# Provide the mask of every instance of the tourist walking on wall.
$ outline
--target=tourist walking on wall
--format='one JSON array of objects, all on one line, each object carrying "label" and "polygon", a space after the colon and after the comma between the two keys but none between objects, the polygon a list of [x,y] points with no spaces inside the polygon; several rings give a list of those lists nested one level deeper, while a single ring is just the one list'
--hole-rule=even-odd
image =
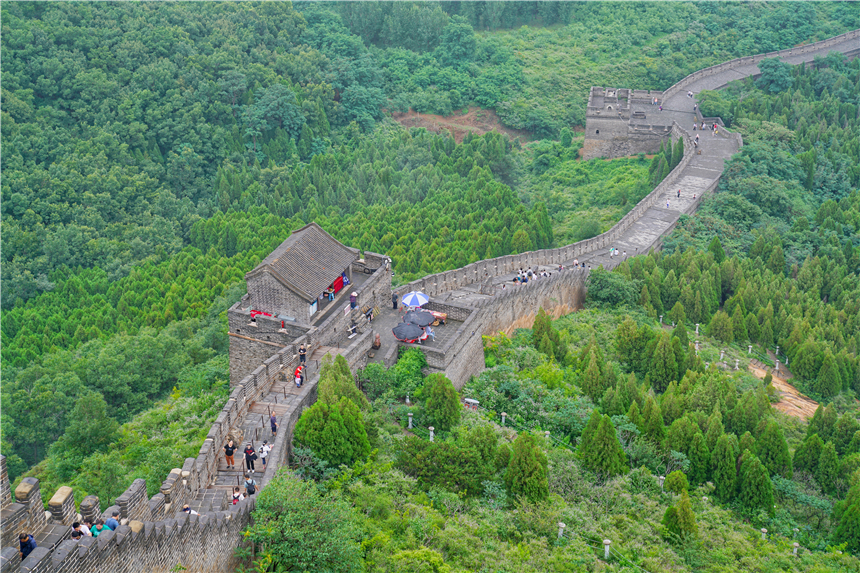
[{"label": "tourist walking on wall", "polygon": [[223,448],[225,453],[225,457],[228,469],[235,467],[234,454],[237,447],[231,439]]},{"label": "tourist walking on wall", "polygon": [[252,477],[251,474],[248,474],[244,483],[247,497],[248,496],[254,495],[259,489],[256,482]]},{"label": "tourist walking on wall", "polygon": [[37,546],[37,545],[32,535],[22,532],[19,536],[19,541],[20,547],[19,552],[21,556],[21,560],[24,560]]},{"label": "tourist walking on wall", "polygon": [[233,489],[232,498],[232,504],[235,505],[240,501],[245,499],[244,493],[243,495],[239,486],[235,486]]},{"label": "tourist walking on wall", "polygon": [[274,436],[276,435],[276,432],[279,426],[275,414],[273,413],[270,418],[270,424],[273,437]]},{"label": "tourist walking on wall", "polygon": [[97,537],[100,534],[106,531],[111,531],[105,525],[103,520],[98,519],[94,525],[91,530],[93,537]]},{"label": "tourist walking on wall", "polygon": [[119,525],[119,521],[120,511],[114,510],[111,517],[105,522],[106,527],[115,532]]},{"label": "tourist walking on wall", "polygon": [[304,344],[302,344],[299,349],[299,353],[298,351],[300,363],[305,364],[307,351]]},{"label": "tourist walking on wall", "polygon": [[397,310],[398,306],[398,295],[395,293],[392,294],[392,299],[393,309],[396,310]]},{"label": "tourist walking on wall", "polygon": [[248,443],[244,452],[246,467],[252,474],[255,470],[255,466],[254,463],[257,458],[257,456],[254,449],[250,443]]},{"label": "tourist walking on wall", "polygon": [[260,448],[260,457],[265,468],[267,464],[267,459],[268,455],[271,450],[271,446],[264,440],[263,444]]}]

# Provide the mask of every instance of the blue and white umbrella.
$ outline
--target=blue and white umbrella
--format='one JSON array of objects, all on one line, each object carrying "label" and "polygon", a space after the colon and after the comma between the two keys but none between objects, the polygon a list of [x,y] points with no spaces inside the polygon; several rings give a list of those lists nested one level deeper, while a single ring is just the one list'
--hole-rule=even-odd
[{"label": "blue and white umbrella", "polygon": [[402,303],[407,306],[414,307],[419,307],[429,302],[429,298],[426,294],[417,291],[413,291],[403,296]]}]

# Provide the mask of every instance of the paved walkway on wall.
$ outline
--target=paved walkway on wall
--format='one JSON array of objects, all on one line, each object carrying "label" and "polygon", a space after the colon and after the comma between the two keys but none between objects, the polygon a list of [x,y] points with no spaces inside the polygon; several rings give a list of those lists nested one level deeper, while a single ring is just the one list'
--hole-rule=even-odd
[{"label": "paved walkway on wall", "polygon": [[[760,73],[757,64],[751,64],[696,80],[679,93],[662,102],[663,110],[646,104],[634,105],[633,111],[644,111],[647,116],[656,116],[677,122],[693,140],[698,134],[700,155],[695,155],[689,165],[681,172],[677,185],[659,202],[648,210],[613,246],[622,252],[626,251],[629,256],[646,252],[674,227],[681,215],[690,210],[694,194],[698,197],[722,175],[725,161],[738,151],[736,138],[726,136],[721,128],[719,136],[714,137],[710,129],[693,131],[695,113],[693,108],[697,100],[686,95],[687,90],[697,94],[704,90],[718,89],[732,81]],[[805,62],[812,62],[816,56],[826,56],[830,51],[850,52],[857,49],[857,39],[847,39],[843,43],[811,53],[782,57],[782,61],[795,65]],[[595,267],[602,265],[610,269],[620,263],[622,259],[609,257],[609,247],[581,256],[580,261]],[[681,192],[680,200],[676,194],[680,188]],[[647,117],[642,123],[650,123]]]},{"label": "paved walkway on wall", "polygon": [[[235,468],[228,468],[223,451],[224,444],[215,444],[216,449],[219,453],[217,474],[213,482],[207,485],[206,489],[199,490],[197,497],[188,504],[197,512],[218,511],[225,509],[234,486],[242,487],[246,470],[243,451],[249,442],[257,452],[264,439],[272,445],[273,439],[269,422],[270,415],[274,413],[280,423],[284,419],[287,413],[297,405],[300,400],[300,392],[294,381],[293,371],[284,369],[280,379],[273,384],[269,392],[251,404],[245,417],[232,427],[236,437],[234,443],[238,448],[234,456]],[[309,381],[319,370],[319,361],[316,354],[308,359],[305,377]],[[254,478],[259,484],[265,468],[259,458],[255,463]]]}]

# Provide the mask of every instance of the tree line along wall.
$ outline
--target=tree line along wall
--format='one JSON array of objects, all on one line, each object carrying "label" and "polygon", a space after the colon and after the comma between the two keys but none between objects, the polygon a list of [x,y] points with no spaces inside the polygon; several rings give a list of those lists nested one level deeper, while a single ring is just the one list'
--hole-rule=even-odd
[{"label": "tree line along wall", "polygon": [[[250,337],[238,340],[248,343],[247,370],[255,361],[258,365],[238,381],[195,458],[187,458],[182,468],[172,470],[160,487],[159,493],[147,500],[144,480],[137,480],[116,500],[116,504],[101,512],[99,498],[87,495],[78,507],[81,518],[109,517],[114,509],[120,510],[122,523],[117,530],[74,542],[70,540],[70,525],[76,518],[73,489],[63,486],[52,496],[46,513],[38,480],[26,477],[12,493],[4,456],[0,455],[0,533],[3,547],[0,557],[0,573],[27,572],[85,573],[108,570],[124,573],[141,571],[168,572],[180,563],[188,571],[233,571],[236,565],[232,550],[240,543],[254,507],[254,497],[236,505],[227,505],[226,494],[204,492],[216,475],[218,454],[231,428],[247,415],[250,405],[271,390],[283,371],[296,367],[298,346],[305,341],[310,349],[346,340],[349,321],[363,318],[359,308],[347,314],[336,313],[318,328],[316,337],[292,331],[297,338],[260,362],[267,349],[251,348],[250,342],[263,342]],[[507,290],[502,294],[456,311],[466,318],[448,353],[429,354],[434,366],[452,367],[451,374],[460,381],[479,371],[480,335],[530,323],[539,306],[558,312],[576,308],[584,298],[586,271],[579,269]],[[672,173],[609,231],[590,239],[562,247],[480,261],[459,269],[428,276],[394,290],[399,296],[416,289],[434,296],[534,265],[555,265],[609,246],[637,221],[673,183],[692,158],[692,146],[685,131],[673,123],[671,136],[685,138],[685,156]],[[315,402],[317,376],[306,384],[297,401],[281,420],[283,430],[277,436],[267,469],[260,481],[263,488],[288,456],[293,426],[303,410]],[[691,74],[664,93],[666,99],[697,79],[771,57],[811,53],[860,37],[860,31],[855,31],[804,47],[739,59]],[[390,270],[382,266],[386,258],[372,253],[370,261],[380,265],[361,289],[368,303],[381,306],[389,301]],[[370,330],[353,341],[343,353],[353,370],[365,366],[371,342]],[[18,555],[17,533],[27,531],[47,539],[22,563]],[[198,497],[202,492],[207,507],[197,516],[176,511],[181,505]],[[860,45],[844,53],[850,56],[860,54]],[[229,310],[238,311],[241,302]]]}]

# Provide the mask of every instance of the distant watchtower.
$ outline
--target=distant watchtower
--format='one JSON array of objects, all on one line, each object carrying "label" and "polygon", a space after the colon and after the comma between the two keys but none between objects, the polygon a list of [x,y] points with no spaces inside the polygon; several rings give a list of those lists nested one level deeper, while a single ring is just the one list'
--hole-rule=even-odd
[{"label": "distant watchtower", "polygon": [[[640,153],[654,153],[658,151],[661,143],[669,140],[672,127],[672,118],[667,114],[663,115],[659,111],[663,93],[656,91],[592,87],[589,96],[586,114],[586,130],[583,152],[583,159],[623,157]],[[658,104],[653,104],[656,97]]]}]

